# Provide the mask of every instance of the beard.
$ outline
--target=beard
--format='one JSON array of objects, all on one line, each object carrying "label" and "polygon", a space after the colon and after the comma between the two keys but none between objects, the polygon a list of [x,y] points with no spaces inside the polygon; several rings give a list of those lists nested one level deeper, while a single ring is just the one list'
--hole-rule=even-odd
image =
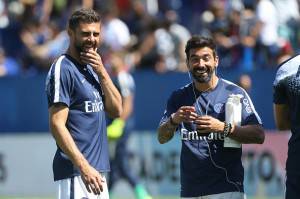
[{"label": "beard", "polygon": [[195,80],[199,83],[208,83],[210,81],[213,74],[215,70],[215,68],[214,68],[211,70],[208,68],[207,67],[205,73],[207,73],[207,75],[199,74],[199,70],[201,72],[202,70],[203,72],[203,70],[196,68],[192,69],[194,70],[190,70],[190,72],[192,75],[194,80]]},{"label": "beard", "polygon": [[92,42],[88,41],[80,42],[77,40],[75,40],[75,48],[78,53],[83,52],[84,52],[88,49],[92,48],[94,51],[97,47],[97,43],[96,41]]}]

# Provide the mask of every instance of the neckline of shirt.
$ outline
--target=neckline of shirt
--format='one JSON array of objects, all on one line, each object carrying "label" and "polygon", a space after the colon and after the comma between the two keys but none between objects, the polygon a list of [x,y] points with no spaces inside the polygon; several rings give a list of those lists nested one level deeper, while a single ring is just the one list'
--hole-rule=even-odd
[{"label": "neckline of shirt", "polygon": [[219,86],[220,82],[220,78],[218,78],[217,81],[217,83],[215,87],[214,88],[210,87],[207,89],[203,91],[199,91],[196,87],[195,83],[193,81],[192,85],[195,89],[196,93],[199,95],[206,93],[208,94],[216,90]]},{"label": "neckline of shirt", "polygon": [[82,64],[78,62],[75,58],[68,54],[63,54],[72,62],[73,62],[75,66],[79,66],[79,68],[84,69],[82,70],[87,71],[87,69],[88,69],[86,64]]}]

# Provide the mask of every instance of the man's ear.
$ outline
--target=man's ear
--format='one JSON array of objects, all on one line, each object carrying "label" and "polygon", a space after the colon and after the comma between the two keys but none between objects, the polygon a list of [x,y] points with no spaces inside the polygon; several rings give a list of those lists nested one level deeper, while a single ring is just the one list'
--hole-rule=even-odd
[{"label": "man's ear", "polygon": [[73,32],[69,27],[67,30],[68,35],[71,37],[73,33]]},{"label": "man's ear", "polygon": [[219,61],[219,57],[217,55],[215,58],[216,62],[216,66],[214,67],[218,67]]},{"label": "man's ear", "polygon": [[186,61],[186,65],[188,70],[190,70],[189,64],[188,63],[188,59],[184,60]]}]

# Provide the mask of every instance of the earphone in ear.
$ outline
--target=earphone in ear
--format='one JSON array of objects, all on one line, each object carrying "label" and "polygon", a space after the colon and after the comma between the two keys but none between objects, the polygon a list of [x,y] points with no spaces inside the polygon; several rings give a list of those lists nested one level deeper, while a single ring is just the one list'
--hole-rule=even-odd
[{"label": "earphone in ear", "polygon": [[188,75],[191,82],[192,84],[193,81],[192,76],[190,71],[188,69]]}]

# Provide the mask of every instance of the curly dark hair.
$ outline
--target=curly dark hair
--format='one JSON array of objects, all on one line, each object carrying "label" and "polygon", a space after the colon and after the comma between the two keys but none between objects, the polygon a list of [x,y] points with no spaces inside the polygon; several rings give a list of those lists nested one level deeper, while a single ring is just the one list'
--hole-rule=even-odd
[{"label": "curly dark hair", "polygon": [[211,38],[197,35],[193,35],[187,42],[185,49],[185,51],[187,59],[189,59],[189,53],[190,49],[199,48],[207,47],[211,49],[212,49],[214,58],[217,56],[216,47],[216,45],[213,39]]},{"label": "curly dark hair", "polygon": [[74,31],[80,22],[87,23],[96,23],[101,21],[100,19],[100,15],[95,11],[92,9],[81,9],[74,12],[73,13],[69,19],[68,23],[68,27]]}]

